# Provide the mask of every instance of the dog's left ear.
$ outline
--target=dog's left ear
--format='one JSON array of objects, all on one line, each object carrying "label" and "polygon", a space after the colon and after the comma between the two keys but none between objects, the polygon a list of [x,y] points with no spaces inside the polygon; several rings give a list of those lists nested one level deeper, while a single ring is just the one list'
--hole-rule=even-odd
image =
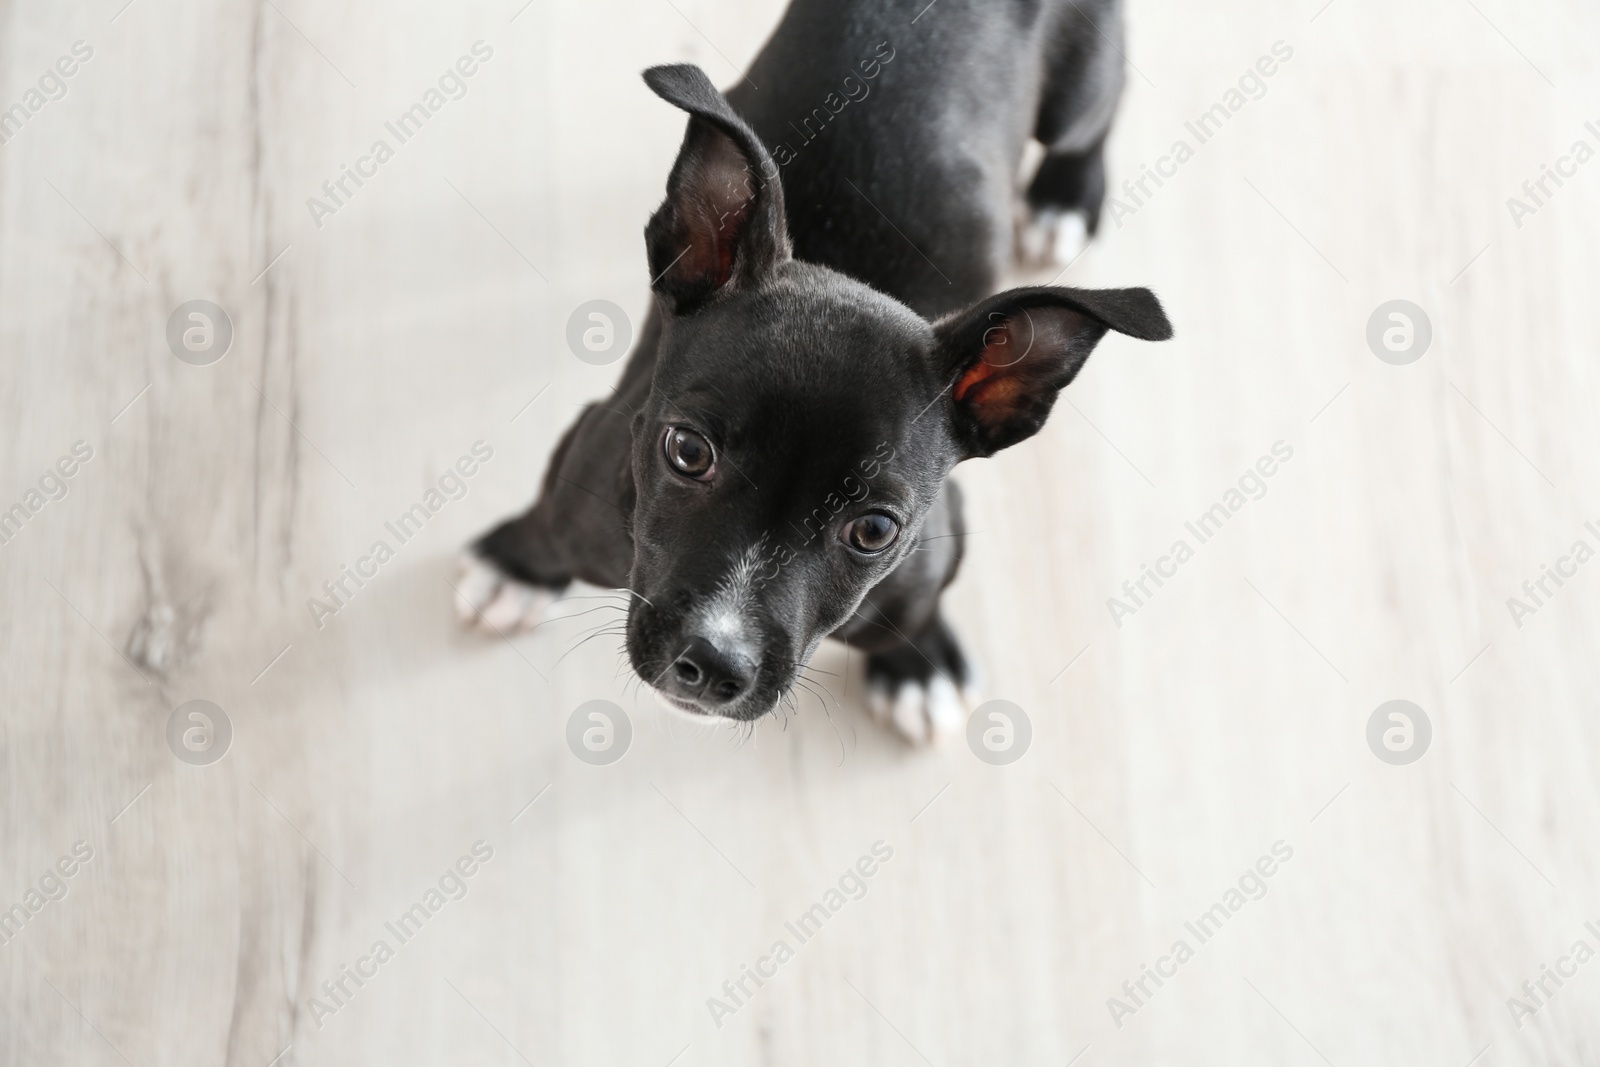
[{"label": "dog's left ear", "polygon": [[951,422],[966,458],[986,457],[1034,435],[1044,424],[1061,389],[1076,376],[1095,346],[1109,329],[1143,340],[1167,340],[1173,330],[1156,296],[1147,289],[1089,290],[1030,286],[1005,292],[935,323],[935,358],[950,384]]},{"label": "dog's left ear", "polygon": [[646,226],[646,240],[653,287],[675,313],[689,313],[724,289],[749,285],[791,254],[778,169],[764,145],[698,66],[683,64],[649,68],[643,75],[646,82],[660,97],[690,113],[687,133],[668,181],[667,197]]}]

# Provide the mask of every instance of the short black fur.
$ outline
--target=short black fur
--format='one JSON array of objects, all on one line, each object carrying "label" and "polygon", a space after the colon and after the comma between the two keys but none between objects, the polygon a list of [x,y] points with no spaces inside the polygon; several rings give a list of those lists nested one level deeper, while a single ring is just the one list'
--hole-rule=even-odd
[{"label": "short black fur", "polygon": [[[691,115],[665,200],[645,229],[656,304],[612,398],[587,408],[557,446],[535,505],[477,541],[477,555],[516,580],[558,591],[574,578],[633,591],[625,634],[630,663],[644,680],[681,708],[747,720],[770,712],[826,635],[868,650],[868,679],[889,691],[941,677],[960,687],[970,680],[969,665],[938,605],[963,556],[960,497],[945,477],[960,460],[990,455],[1037,432],[1058,396],[1108,329],[1151,341],[1171,336],[1171,325],[1150,291],[1030,287],[990,296],[1010,258],[1017,166],[1030,135],[1045,141],[1046,157],[1025,197],[1033,212],[1083,212],[1093,230],[1104,186],[1101,148],[1121,89],[1120,6],[1113,0],[983,2],[954,0],[852,4],[841,0],[796,0],[743,81],[724,97],[696,66],[653,67],[644,76],[652,90]],[[664,442],[677,429],[708,442],[716,461],[704,478],[674,468]],[[887,515],[900,536],[874,555],[852,548],[851,523]]]}]

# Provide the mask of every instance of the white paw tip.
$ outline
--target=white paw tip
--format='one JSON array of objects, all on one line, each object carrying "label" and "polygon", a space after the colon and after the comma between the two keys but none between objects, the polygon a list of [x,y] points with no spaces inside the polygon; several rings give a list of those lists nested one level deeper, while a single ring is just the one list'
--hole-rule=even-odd
[{"label": "white paw tip", "polygon": [[927,706],[927,695],[923,685],[913,682],[903,683],[896,695],[892,711],[892,722],[896,730],[913,743],[923,743],[929,738],[929,725],[926,712]]},{"label": "white paw tip", "polygon": [[947,737],[959,731],[964,719],[961,698],[955,686],[945,678],[939,677],[930,682],[926,699],[926,711],[931,735],[935,740]]},{"label": "white paw tip", "polygon": [[869,684],[867,692],[867,704],[869,712],[875,720],[884,723],[890,720],[893,707],[893,692],[889,687],[878,684]]},{"label": "white paw tip", "polygon": [[528,608],[531,598],[531,590],[508,582],[503,585],[490,603],[482,609],[481,616],[485,624],[495,630],[506,631],[518,625]]},{"label": "white paw tip", "polygon": [[494,596],[500,581],[500,574],[491,566],[472,554],[464,554],[459,560],[455,585],[455,604],[458,615],[463,622],[470,623],[478,616],[480,610]]},{"label": "white paw tip", "polygon": [[464,625],[479,625],[486,631],[502,633],[531,629],[543,620],[546,610],[556,597],[550,590],[527,585],[509,578],[488,562],[471,555],[463,556],[456,587],[455,604],[458,616]]},{"label": "white paw tip", "polygon": [[1026,263],[1048,266],[1065,267],[1081,254],[1089,240],[1086,220],[1081,212],[1047,210],[1040,212],[1030,212],[1018,235],[1020,257]]}]

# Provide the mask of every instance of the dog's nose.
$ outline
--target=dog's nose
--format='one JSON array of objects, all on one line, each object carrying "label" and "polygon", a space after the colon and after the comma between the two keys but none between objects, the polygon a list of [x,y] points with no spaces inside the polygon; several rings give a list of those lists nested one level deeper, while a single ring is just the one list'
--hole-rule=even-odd
[{"label": "dog's nose", "polygon": [[722,705],[733,701],[751,686],[756,672],[755,664],[745,657],[722,650],[703,637],[693,637],[666,674],[670,690],[674,695],[709,705]]}]

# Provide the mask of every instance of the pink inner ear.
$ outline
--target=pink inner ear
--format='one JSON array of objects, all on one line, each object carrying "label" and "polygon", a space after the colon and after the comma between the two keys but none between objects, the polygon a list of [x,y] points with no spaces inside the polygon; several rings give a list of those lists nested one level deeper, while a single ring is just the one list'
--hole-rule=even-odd
[{"label": "pink inner ear", "polygon": [[984,346],[977,359],[966,370],[956,384],[952,394],[957,401],[965,401],[970,393],[977,389],[978,395],[973,397],[974,402],[1005,404],[1021,385],[1013,372],[1026,353],[1018,348],[1012,320],[1008,319],[999,325],[992,327],[984,333]]},{"label": "pink inner ear", "polygon": [[731,276],[737,241],[754,205],[756,192],[743,155],[731,139],[719,133],[712,133],[704,155],[696,164],[687,184],[695,191],[684,236],[690,246],[674,273],[709,279],[714,289],[723,286]]},{"label": "pink inner ear", "polygon": [[953,389],[954,398],[977,411],[979,420],[993,424],[1005,420],[1027,401],[1031,393],[1044,387],[1060,369],[1076,332],[1084,327],[1088,317],[1070,309],[1051,307],[1021,308],[984,332],[981,354],[964,371]]}]

